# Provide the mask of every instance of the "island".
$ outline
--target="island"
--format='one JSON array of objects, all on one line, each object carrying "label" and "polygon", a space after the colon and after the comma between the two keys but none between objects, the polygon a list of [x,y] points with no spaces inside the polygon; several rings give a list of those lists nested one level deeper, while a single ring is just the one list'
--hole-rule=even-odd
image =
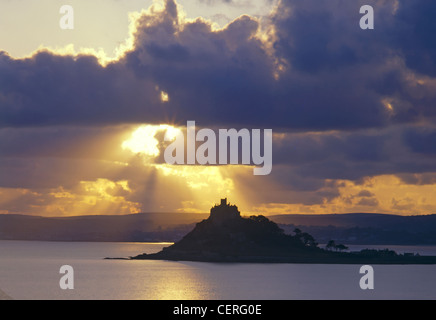
[{"label": "island", "polygon": [[296,263],[331,264],[436,264],[436,256],[423,256],[412,254],[398,254],[391,250],[375,250],[367,249],[357,252],[342,252],[347,248],[343,245],[335,245],[333,240],[324,248],[320,248],[314,238],[309,234],[296,229],[293,235],[285,233],[278,225],[262,215],[242,217],[237,206],[228,203],[226,199],[221,199],[220,204],[212,207],[208,218],[196,224],[195,228],[179,241],[157,253],[149,254],[145,253],[128,258],[132,260],[161,260],[215,262],[260,263]]}]

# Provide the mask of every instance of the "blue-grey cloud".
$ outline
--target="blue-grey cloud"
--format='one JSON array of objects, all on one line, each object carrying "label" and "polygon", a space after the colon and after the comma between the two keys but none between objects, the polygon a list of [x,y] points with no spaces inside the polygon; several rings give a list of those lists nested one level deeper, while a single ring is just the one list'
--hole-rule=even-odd
[{"label": "blue-grey cloud", "polygon": [[403,137],[405,143],[413,152],[417,153],[421,157],[425,156],[430,157],[436,157],[436,129],[432,127],[421,126],[412,128],[404,132]]},{"label": "blue-grey cloud", "polygon": [[[429,19],[429,4],[424,1],[400,1],[397,10],[391,1],[370,1],[376,11],[376,30],[364,31],[358,27],[360,1],[300,1],[282,0],[268,19],[277,34],[270,50],[255,35],[259,30],[259,22],[252,17],[242,16],[222,30],[212,30],[210,24],[202,20],[191,22],[180,21],[175,3],[168,0],[165,11],[142,15],[138,20],[133,49],[118,61],[103,68],[93,56],[70,57],[43,52],[26,59],[13,59],[3,52],[0,56],[0,123],[1,127],[63,125],[95,125],[139,122],[156,123],[171,121],[183,123],[192,118],[205,126],[211,125],[274,128],[278,130],[299,129],[321,130],[383,127],[391,124],[417,121],[423,116],[433,117],[435,113],[432,107],[436,98],[431,80],[433,57],[432,41],[428,41],[433,25]],[[164,104],[160,100],[160,89],[170,94],[170,101]],[[277,60],[287,67],[276,79]],[[385,101],[390,101],[391,109],[387,109]],[[424,33],[414,34],[421,29]]]}]

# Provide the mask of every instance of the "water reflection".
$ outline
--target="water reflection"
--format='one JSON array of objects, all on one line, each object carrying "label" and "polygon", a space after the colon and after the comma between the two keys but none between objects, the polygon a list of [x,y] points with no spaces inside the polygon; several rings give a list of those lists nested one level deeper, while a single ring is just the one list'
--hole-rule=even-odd
[{"label": "water reflection", "polygon": [[213,299],[217,297],[213,294],[214,290],[211,284],[211,282],[207,280],[199,269],[188,264],[168,261],[124,261],[126,265],[134,265],[133,271],[138,269],[138,264],[143,266],[142,272],[129,279],[136,278],[131,291],[123,289],[124,292],[134,292],[136,296],[130,296],[129,299],[158,300],[194,300]]},{"label": "water reflection", "polygon": [[[159,251],[165,244],[87,243],[59,243],[0,241],[0,287],[4,292],[0,291],[0,297],[5,293],[15,299],[91,299],[130,300],[134,299],[155,300],[212,300],[304,299],[435,299],[436,289],[432,284],[436,282],[436,265],[411,265],[401,266],[379,265],[375,266],[376,280],[376,289],[370,292],[361,290],[359,286],[359,265],[313,265],[291,264],[254,264],[183,262],[140,260],[102,260],[105,256],[122,257],[147,252]],[[59,267],[65,264],[74,266],[75,290],[60,290],[59,285]]]},{"label": "water reflection", "polygon": [[162,273],[161,277],[156,279],[159,287],[153,299],[162,300],[186,300],[211,299],[210,294],[212,290],[209,288],[208,283],[198,272],[188,266],[181,264],[179,264],[176,270],[173,269],[171,273]]}]

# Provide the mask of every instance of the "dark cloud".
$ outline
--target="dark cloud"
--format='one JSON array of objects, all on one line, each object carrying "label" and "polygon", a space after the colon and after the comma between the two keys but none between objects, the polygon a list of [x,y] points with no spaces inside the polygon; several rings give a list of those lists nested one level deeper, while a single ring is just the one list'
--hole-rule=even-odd
[{"label": "dark cloud", "polygon": [[[325,179],[359,181],[365,177],[387,174],[399,175],[406,183],[418,184],[415,174],[421,175],[425,174],[427,179],[420,177],[420,181],[434,181],[427,177],[427,173],[436,172],[436,163],[434,159],[434,134],[435,130],[433,126],[406,126],[402,125],[376,130],[365,130],[350,132],[302,133],[288,134],[274,140],[273,147],[273,155],[274,169],[272,173],[278,181],[288,181],[287,188],[299,188],[303,189],[320,187]],[[279,165],[287,166],[289,173],[285,173]]]},{"label": "dark cloud", "polygon": [[373,198],[362,198],[364,199],[360,199],[357,203],[357,205],[365,206],[376,207],[379,205],[379,201],[377,199]]},{"label": "dark cloud", "polygon": [[429,173],[424,173],[416,174],[418,173],[399,174],[398,176],[404,183],[414,185],[432,185],[436,184],[436,173],[432,172],[427,172]]},{"label": "dark cloud", "polygon": [[127,69],[115,64],[110,65],[104,68],[100,65],[95,57],[83,56],[76,58],[69,56],[60,56],[47,52],[39,52],[31,58],[20,60],[13,59],[5,54],[0,54],[0,84],[1,88],[0,123],[1,127],[22,126],[75,125],[84,125],[114,123],[116,118],[121,116],[125,122],[134,122],[140,114],[145,122],[148,118],[152,121],[163,116],[162,109],[146,108],[159,100],[159,93],[155,90],[153,85],[137,78]]},{"label": "dark cloud", "polygon": [[363,190],[359,192],[356,196],[358,197],[362,197],[366,198],[373,197],[374,195],[373,193],[367,190]]},{"label": "dark cloud", "polygon": [[406,131],[403,136],[406,145],[414,152],[422,155],[423,156],[436,156],[436,129],[431,127],[415,127]]},{"label": "dark cloud", "polygon": [[[48,52],[41,52],[28,59],[13,59],[3,52],[0,56],[0,123],[1,127],[24,126],[116,124],[137,122],[160,123],[172,120],[181,123],[194,119],[206,127],[211,125],[303,129],[317,130],[379,127],[398,122],[412,122],[424,115],[434,116],[433,104],[435,100],[434,88],[427,82],[413,82],[414,71],[426,73],[419,63],[426,63],[429,71],[433,60],[432,41],[428,41],[434,24],[427,17],[432,5],[419,0],[412,5],[402,0],[395,14],[394,1],[369,1],[374,5],[376,14],[376,30],[364,31],[358,28],[360,1],[281,1],[268,22],[277,33],[271,50],[255,36],[260,27],[257,19],[243,15],[222,30],[214,31],[208,22],[201,20],[186,22],[179,19],[177,7],[173,1],[167,0],[165,11],[144,14],[138,19],[133,50],[119,60],[103,68],[93,56],[61,56]],[[163,104],[160,100],[160,89],[168,93],[171,101]],[[277,61],[287,67],[276,80]],[[390,99],[393,110],[387,109],[382,99]],[[401,33],[401,45],[397,38]]]},{"label": "dark cloud", "polygon": [[401,1],[397,14],[396,32],[397,36],[395,38],[397,46],[404,55],[407,66],[421,73],[432,76],[436,76],[436,44],[434,40],[434,35],[436,32],[436,24],[432,13],[436,12],[436,3],[432,1]]},{"label": "dark cloud", "polygon": [[10,128],[4,128],[0,129],[0,157],[9,158],[48,158],[52,157],[59,158],[74,158],[91,159],[125,161],[125,158],[119,153],[122,142],[129,138],[133,129],[133,126],[96,127],[50,126],[52,127]]},{"label": "dark cloud", "polygon": [[[60,186],[69,188],[77,184],[81,181],[94,181],[100,178],[109,179],[113,181],[120,180],[123,175],[120,173],[125,169],[122,165],[110,162],[94,160],[74,159],[44,158],[46,159],[31,158],[27,159],[19,158],[0,158],[0,187],[5,188],[15,188],[38,189],[56,188]],[[123,177],[130,177],[128,174]]]}]

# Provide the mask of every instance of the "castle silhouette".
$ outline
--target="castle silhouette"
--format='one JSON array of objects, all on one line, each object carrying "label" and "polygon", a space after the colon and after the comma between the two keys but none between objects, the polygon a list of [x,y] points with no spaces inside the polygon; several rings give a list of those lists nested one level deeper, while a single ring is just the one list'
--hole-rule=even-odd
[{"label": "castle silhouette", "polygon": [[413,256],[399,255],[393,251],[386,250],[363,250],[359,252],[333,252],[319,247],[310,234],[296,230],[294,235],[287,234],[275,223],[262,215],[246,217],[241,217],[238,207],[227,202],[227,197],[210,209],[210,217],[196,224],[195,228],[187,234],[179,241],[159,252],[150,254],[144,253],[130,259],[141,260],[163,260],[186,261],[221,262],[282,263],[302,263],[367,264],[436,264],[436,256]]},{"label": "castle silhouette", "polygon": [[209,218],[214,224],[219,225],[226,221],[241,218],[240,213],[237,206],[236,205],[232,205],[229,203],[227,203],[227,198],[223,198],[225,199],[221,199],[221,202],[218,206],[217,204],[213,207],[211,208],[210,213],[210,218]]}]

